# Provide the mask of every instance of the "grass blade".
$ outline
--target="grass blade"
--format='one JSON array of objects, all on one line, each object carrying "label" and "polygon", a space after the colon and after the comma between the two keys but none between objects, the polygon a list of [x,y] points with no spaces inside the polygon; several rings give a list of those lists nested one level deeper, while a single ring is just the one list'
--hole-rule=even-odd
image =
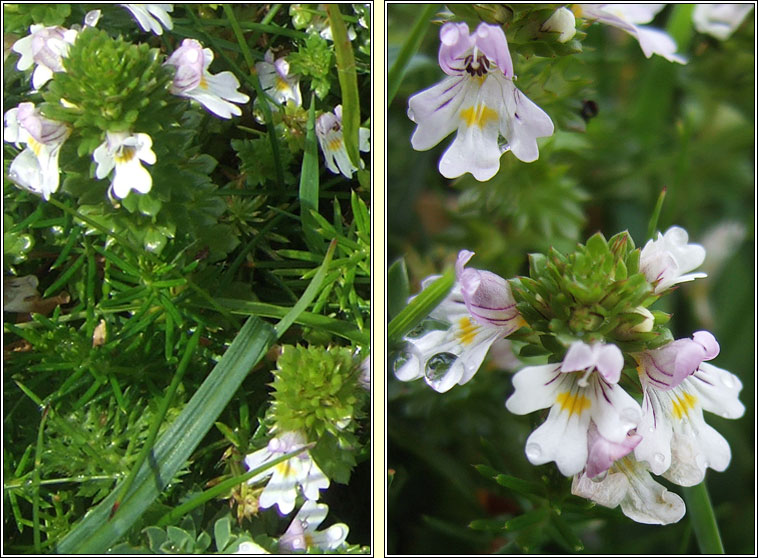
[{"label": "grass blade", "polygon": [[342,99],[342,123],[343,139],[348,156],[355,167],[360,168],[359,141],[360,111],[355,60],[351,42],[348,36],[347,29],[338,6],[334,4],[327,4],[327,11],[332,32]]},{"label": "grass blade", "polygon": [[174,477],[211,427],[250,370],[264,355],[276,338],[272,326],[253,316],[244,325],[227,351],[174,422],[157,442],[151,457],[140,469],[135,478],[131,491],[112,520],[108,522],[108,515],[122,487],[117,486],[110,495],[88,513],[84,518],[58,545],[57,552],[65,554],[81,553],[88,554],[102,554],[130,529],[134,523]]},{"label": "grass blade", "polygon": [[316,231],[316,224],[311,214],[311,210],[318,212],[319,188],[319,175],[318,148],[315,133],[315,99],[312,94],[308,117],[305,142],[299,187],[300,217],[306,243],[311,251],[319,254],[324,252],[323,241]]},{"label": "grass blade", "polygon": [[406,333],[425,318],[445,297],[453,286],[455,279],[455,273],[453,269],[449,269],[445,274],[436,280],[411,301],[388,325],[387,338],[389,344],[398,341],[402,335]]}]

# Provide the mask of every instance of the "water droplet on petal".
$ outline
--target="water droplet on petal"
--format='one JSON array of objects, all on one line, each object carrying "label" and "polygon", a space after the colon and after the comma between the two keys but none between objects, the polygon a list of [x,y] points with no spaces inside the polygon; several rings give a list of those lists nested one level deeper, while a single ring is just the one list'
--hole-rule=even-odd
[{"label": "water droplet on petal", "polygon": [[704,470],[708,467],[708,462],[705,456],[701,454],[699,454],[695,456],[695,460],[697,465],[699,469]]},{"label": "water droplet on petal", "polygon": [[436,354],[428,360],[425,369],[425,377],[431,382],[439,381],[450,369],[458,358],[455,354],[445,352]]},{"label": "water droplet on petal", "polygon": [[655,428],[652,426],[651,425],[648,429],[649,432],[651,433],[655,432]]},{"label": "water droplet on petal", "polygon": [[393,365],[393,371],[396,372],[406,363],[411,359],[411,355],[407,353],[403,354],[399,354],[394,360]]},{"label": "water droplet on petal", "polygon": [[730,374],[726,374],[721,376],[721,381],[722,383],[725,387],[730,389],[734,387],[734,382]]},{"label": "water droplet on petal", "polygon": [[539,459],[542,455],[542,449],[540,445],[535,443],[530,443],[526,445],[525,451],[527,458],[531,461]]},{"label": "water droplet on petal", "polygon": [[661,453],[655,453],[654,456],[654,460],[658,463],[663,464],[665,461],[665,456]]}]

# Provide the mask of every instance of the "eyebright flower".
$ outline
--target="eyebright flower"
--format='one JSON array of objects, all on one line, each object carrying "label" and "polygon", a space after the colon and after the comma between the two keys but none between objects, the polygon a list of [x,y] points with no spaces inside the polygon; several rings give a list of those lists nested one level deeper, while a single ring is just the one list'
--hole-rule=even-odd
[{"label": "eyebright flower", "polygon": [[546,32],[554,32],[559,34],[557,41],[560,43],[566,43],[574,37],[576,32],[576,24],[575,17],[572,11],[565,7],[559,7],[542,25],[539,31]]},{"label": "eyebright flower", "polygon": [[121,199],[126,197],[132,189],[142,194],[150,192],[152,185],[152,176],[142,165],[140,161],[153,165],[156,161],[155,153],[151,150],[152,140],[148,134],[140,133],[132,134],[128,132],[106,132],[106,140],[93,151],[93,158],[97,164],[95,175],[98,179],[105,178],[115,167],[115,171],[109,192]]},{"label": "eyebright flower", "polygon": [[[419,337],[407,336],[409,354],[406,361],[394,372],[400,381],[412,381],[423,377],[427,383],[438,392],[446,392],[456,384],[463,385],[473,377],[481,365],[491,345],[497,340],[509,335],[526,323],[516,309],[514,299],[507,281],[494,273],[473,269],[465,269],[465,265],[475,253],[462,249],[456,262],[457,282],[448,296],[429,316],[446,326],[444,330],[434,329]],[[435,278],[426,279],[425,284]]]},{"label": "eyebright flower", "polygon": [[439,64],[448,77],[438,84],[414,95],[409,100],[408,117],[418,125],[410,141],[414,149],[423,151],[432,148],[456,129],[456,138],[439,161],[439,170],[446,178],[455,178],[469,171],[478,181],[487,181],[499,171],[500,156],[509,149],[519,160],[532,163],[539,155],[536,138],[553,135],[554,127],[549,116],[515,87],[513,66],[505,34],[499,26],[480,23],[474,35],[470,35],[467,23],[446,23],[440,30]]},{"label": "eyebright flower", "polygon": [[285,104],[289,99],[298,107],[302,105],[302,99],[299,84],[299,77],[294,75],[289,75],[289,65],[285,58],[281,57],[275,60],[272,52],[269,48],[265,53],[263,61],[256,63],[255,67],[259,77],[262,89],[279,104]]},{"label": "eyebright flower", "polygon": [[[308,450],[303,452],[252,477],[248,482],[252,484],[270,476],[271,478],[261,494],[259,501],[260,507],[266,509],[276,504],[280,514],[287,515],[293,510],[298,493],[297,489],[298,485],[302,488],[306,500],[319,500],[319,490],[327,489],[331,483],[310,456]],[[270,440],[267,447],[246,456],[245,463],[250,470],[260,467],[283,455],[297,450],[306,446],[306,440],[301,432],[285,432]]]},{"label": "eyebright flower", "polygon": [[144,32],[150,31],[157,35],[162,35],[164,27],[169,30],[173,29],[173,24],[171,16],[167,13],[173,11],[173,4],[133,4],[121,4],[121,6],[129,10]]},{"label": "eyebright flower", "polygon": [[739,4],[703,4],[697,3],[693,13],[693,22],[696,30],[701,33],[705,33],[723,41],[729,38],[742,23],[746,17],[754,7],[753,3]]},{"label": "eyebright flower", "polygon": [[[328,169],[333,173],[337,174],[341,173],[349,179],[357,169],[351,162],[344,144],[342,128],[342,105],[336,105],[334,113],[326,112],[317,118],[315,125],[315,131]],[[370,130],[366,128],[359,128],[359,151],[369,151],[369,144]],[[360,167],[363,168],[363,160]]]},{"label": "eyebright flower", "polygon": [[[636,427],[641,417],[640,405],[617,384],[623,365],[623,355],[616,345],[594,344],[590,346],[578,340],[570,346],[562,363],[526,367],[515,374],[513,380],[515,390],[505,403],[508,410],[516,414],[525,414],[549,407],[550,411],[546,421],[527,438],[525,454],[531,463],[537,465],[555,461],[562,474],[567,477],[579,473],[587,464],[589,452],[588,432],[593,422],[602,438],[613,444],[629,444],[628,433]],[[600,468],[600,458],[593,467]]]},{"label": "eyebright flower", "polygon": [[249,102],[249,97],[237,90],[241,85],[232,72],[226,71],[213,75],[207,70],[214,57],[212,49],[204,48],[196,39],[184,39],[180,47],[172,53],[165,63],[176,68],[175,76],[170,90],[174,94],[196,100],[211,112],[222,118],[229,118],[233,115],[242,115],[241,109],[232,103],[245,103]]},{"label": "eyebright flower", "polygon": [[646,465],[635,460],[631,455],[617,460],[603,478],[593,480],[583,473],[574,477],[571,490],[572,494],[589,499],[605,507],[614,508],[620,505],[623,513],[628,517],[639,523],[663,525],[678,522],[685,514],[685,505],[681,498],[653,480]]},{"label": "eyebright flower", "polygon": [[671,62],[686,63],[686,58],[675,53],[677,49],[675,41],[664,31],[637,24],[649,23],[657,13],[662,10],[665,4],[574,4],[573,9],[579,17],[600,22],[620,29],[637,39],[644,54],[649,59],[654,53],[662,56]]},{"label": "eyebright flower", "polygon": [[343,523],[334,524],[325,530],[321,531],[316,530],[326,517],[328,513],[328,505],[307,499],[284,534],[279,539],[280,550],[292,552],[303,551],[311,549],[322,550],[335,550],[345,542],[349,529],[347,525]]},{"label": "eyebright flower", "polygon": [[[735,419],[742,416],[745,409],[738,397],[742,384],[734,374],[702,361],[714,358],[719,352],[718,344],[710,333],[702,331],[694,334],[692,339],[678,340],[650,353],[660,353],[655,356],[637,357],[640,362],[638,369],[643,390],[643,415],[638,428],[644,439],[635,449],[635,455],[638,460],[647,462],[651,471],[683,486],[691,486],[702,482],[707,467],[723,472],[731,460],[731,452],[727,441],[704,421],[703,410],[715,413],[725,418]],[[679,377],[677,366],[691,370],[683,378],[666,386],[665,379]]]},{"label": "eyebright flower", "polygon": [[68,53],[68,49],[75,40],[78,32],[58,26],[46,27],[40,24],[30,26],[30,35],[16,41],[11,49],[21,55],[17,63],[17,69],[23,71],[29,69],[33,64],[37,64],[32,76],[32,84],[35,90],[39,90],[43,85],[53,77],[53,73],[65,71],[62,60]]},{"label": "eyebright flower", "polygon": [[682,227],[670,227],[663,236],[659,231],[657,240],[649,240],[640,252],[639,268],[649,281],[655,285],[655,293],[659,294],[675,284],[705,277],[705,273],[686,273],[702,265],[705,258],[705,250],[700,244],[688,244],[688,234]]},{"label": "eyebright flower", "polygon": [[18,145],[26,144],[25,148],[11,163],[8,176],[17,184],[23,188],[40,195],[47,201],[58,188],[60,178],[58,164],[60,149],[70,133],[70,129],[64,124],[44,118],[33,103],[25,102],[5,114],[4,140]]}]

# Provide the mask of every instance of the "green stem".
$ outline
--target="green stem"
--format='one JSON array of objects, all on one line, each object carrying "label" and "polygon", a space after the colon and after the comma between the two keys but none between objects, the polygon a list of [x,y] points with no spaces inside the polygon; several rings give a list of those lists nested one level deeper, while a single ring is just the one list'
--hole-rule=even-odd
[{"label": "green stem", "polygon": [[691,524],[697,540],[700,551],[704,554],[724,554],[724,550],[715,516],[705,482],[692,487],[683,487],[683,493],[689,514]]},{"label": "green stem", "polygon": [[33,540],[36,553],[41,553],[41,540],[39,511],[40,501],[40,475],[42,455],[44,450],[43,437],[45,424],[49,415],[50,407],[44,407],[38,431],[37,443],[35,452],[33,478],[32,480],[33,490],[33,506],[32,510],[33,526]]}]

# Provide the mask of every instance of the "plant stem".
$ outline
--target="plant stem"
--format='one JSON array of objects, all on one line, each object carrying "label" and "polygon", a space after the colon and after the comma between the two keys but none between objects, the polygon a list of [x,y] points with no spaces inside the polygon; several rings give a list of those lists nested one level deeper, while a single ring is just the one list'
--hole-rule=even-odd
[{"label": "plant stem", "polygon": [[724,549],[705,481],[695,486],[683,488],[683,493],[689,513],[691,525],[696,537],[700,551],[704,554],[724,554]]}]

